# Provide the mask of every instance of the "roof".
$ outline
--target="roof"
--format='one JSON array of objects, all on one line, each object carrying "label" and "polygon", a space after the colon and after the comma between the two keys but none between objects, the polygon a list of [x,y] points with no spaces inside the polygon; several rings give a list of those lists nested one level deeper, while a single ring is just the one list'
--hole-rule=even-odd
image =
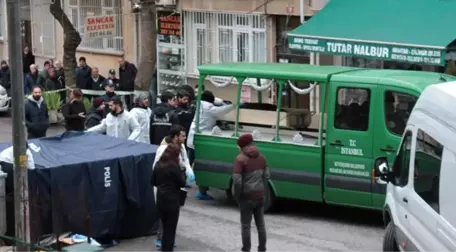
[{"label": "roof", "polygon": [[286,63],[220,63],[218,64],[202,65],[198,67],[200,75],[227,76],[239,76],[259,78],[270,79],[283,79],[288,80],[292,79],[297,80],[310,80],[322,82],[327,80],[327,77],[332,74],[348,71],[358,70],[362,68],[357,68],[338,66],[320,66],[304,64]]},{"label": "roof", "polygon": [[[454,109],[456,106],[456,81],[449,82],[436,85],[428,86],[421,95],[413,109],[412,116],[417,111],[421,111],[439,121],[443,124],[445,124],[449,127],[454,131],[456,131],[456,110]],[[416,120],[422,120],[421,118],[417,117]]]},{"label": "roof", "polygon": [[[456,1],[450,0],[331,0],[326,6],[305,23],[288,33],[289,39],[289,47],[293,49],[343,55],[353,55],[370,58],[382,58],[397,61],[435,65],[442,65],[446,47],[455,40],[456,34],[447,29],[448,25],[454,23],[454,11],[456,7]],[[388,53],[380,57],[377,50],[373,53],[366,53],[362,50],[357,52],[343,50],[339,48],[327,46],[327,42],[350,43],[352,47],[362,45],[367,46],[369,51],[372,46],[383,46],[388,49]],[[318,39],[311,43],[295,41],[295,37]],[[412,48],[423,49],[424,53],[417,54],[412,52]],[[391,46],[394,46],[398,50],[394,50]],[[425,50],[432,50],[430,54]]]},{"label": "roof", "polygon": [[454,11],[456,8],[456,1],[430,0],[384,0],[380,1],[376,0],[331,0],[328,4],[306,23],[291,31],[288,35],[304,35],[323,37],[329,37],[337,39],[345,39],[349,38],[353,40],[365,41],[384,44],[386,43],[401,44],[405,46],[431,47],[443,49],[456,38],[455,32],[448,32],[447,25],[454,23]]},{"label": "roof", "polygon": [[[202,65],[198,67],[200,75],[239,77],[271,79],[298,80],[325,82],[332,75],[331,80],[333,81],[381,84],[395,85],[420,92],[429,85],[443,82],[456,80],[456,77],[432,72],[418,71],[394,70],[357,68],[338,66],[323,66],[289,63],[218,63],[220,64]],[[442,76],[445,80],[441,79]]]}]

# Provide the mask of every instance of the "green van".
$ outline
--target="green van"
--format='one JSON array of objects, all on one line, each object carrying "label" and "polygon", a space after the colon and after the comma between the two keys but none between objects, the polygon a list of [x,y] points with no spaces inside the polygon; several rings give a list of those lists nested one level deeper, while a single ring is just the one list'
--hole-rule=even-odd
[{"label": "green van", "polygon": [[[455,77],[438,73],[394,70],[380,70],[334,66],[320,66],[300,64],[272,63],[222,63],[218,64],[199,66],[199,82],[200,94],[205,79],[213,77],[231,79],[244,84],[237,86],[236,110],[219,118],[223,123],[214,130],[196,133],[194,140],[196,154],[194,169],[198,185],[225,190],[230,197],[233,162],[238,152],[236,143],[237,137],[245,133],[252,133],[259,148],[267,159],[271,173],[271,177],[265,205],[268,210],[277,197],[312,201],[382,210],[385,199],[386,185],[376,180],[374,165],[376,157],[387,157],[392,164],[409,115],[421,92],[429,85],[456,80]],[[281,97],[286,88],[300,95],[319,94],[319,98],[313,111],[306,108],[283,108]],[[276,96],[276,105],[270,104],[249,103],[246,107],[240,108],[243,85],[257,92],[271,92],[272,97]],[[200,111],[198,107],[195,119],[198,126]],[[307,88],[298,88],[299,84],[305,84]]]}]

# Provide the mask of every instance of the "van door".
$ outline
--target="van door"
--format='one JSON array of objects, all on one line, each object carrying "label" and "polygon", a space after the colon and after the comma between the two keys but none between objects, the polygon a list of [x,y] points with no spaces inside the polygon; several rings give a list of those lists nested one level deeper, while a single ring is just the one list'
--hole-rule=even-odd
[{"label": "van door", "polygon": [[371,207],[372,203],[371,192],[371,182],[370,171],[373,166],[372,149],[375,116],[371,111],[376,103],[376,85],[331,82],[329,96],[325,153],[325,173],[324,177],[325,193],[324,195],[326,202],[331,203],[367,207]]},{"label": "van door", "polygon": [[[397,87],[392,87],[385,85],[378,85],[378,106],[374,106],[374,114],[376,115],[375,132],[373,144],[373,153],[374,159],[378,157],[386,157],[389,164],[393,164],[401,139],[407,123],[408,118],[418,98],[419,94],[412,92],[408,89]],[[376,208],[381,209],[385,201],[386,183],[381,183],[381,180],[380,183],[374,183],[372,187],[372,197],[373,207]]]}]

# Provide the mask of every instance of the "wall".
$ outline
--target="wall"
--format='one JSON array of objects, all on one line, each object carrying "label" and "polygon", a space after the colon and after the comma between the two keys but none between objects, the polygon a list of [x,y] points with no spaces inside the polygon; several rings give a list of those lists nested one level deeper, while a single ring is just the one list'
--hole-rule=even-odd
[{"label": "wall", "polygon": [[[98,66],[101,75],[107,76],[110,69],[116,69],[116,73],[118,76],[118,62],[117,64],[118,57],[124,55],[127,61],[131,62],[136,64],[134,57],[135,51],[135,23],[133,14],[131,14],[131,6],[129,1],[122,1],[122,10],[123,14],[122,19],[123,46],[124,50],[123,54],[115,54],[103,53],[92,51],[88,51],[78,50],[76,56],[76,61],[82,56],[86,58],[88,63],[91,67]],[[56,59],[54,60],[62,61],[63,57],[63,30],[60,25],[56,22],[56,30],[55,34],[56,40]],[[49,58],[36,57],[36,62],[42,69],[44,62]]]}]

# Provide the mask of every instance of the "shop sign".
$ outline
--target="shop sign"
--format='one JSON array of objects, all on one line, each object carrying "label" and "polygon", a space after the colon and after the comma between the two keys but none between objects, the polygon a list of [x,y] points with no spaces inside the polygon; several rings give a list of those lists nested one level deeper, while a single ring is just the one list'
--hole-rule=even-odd
[{"label": "shop sign", "polygon": [[114,15],[105,15],[101,16],[87,16],[85,20],[85,32],[84,36],[87,36],[88,38],[111,37],[117,36],[116,35],[116,16]]},{"label": "shop sign", "polygon": [[170,37],[179,38],[181,37],[181,18],[179,14],[174,12],[163,11],[157,13],[158,18],[157,19],[158,24],[157,24],[159,39],[162,42],[171,42],[169,41],[173,39]]},{"label": "shop sign", "polygon": [[310,51],[308,52],[331,54],[346,56],[353,56],[383,60],[395,61],[399,61],[417,64],[428,65],[445,65],[445,50],[415,47],[389,45],[383,44],[378,44],[344,41],[331,40],[300,37],[289,36],[289,49],[293,50]]}]

